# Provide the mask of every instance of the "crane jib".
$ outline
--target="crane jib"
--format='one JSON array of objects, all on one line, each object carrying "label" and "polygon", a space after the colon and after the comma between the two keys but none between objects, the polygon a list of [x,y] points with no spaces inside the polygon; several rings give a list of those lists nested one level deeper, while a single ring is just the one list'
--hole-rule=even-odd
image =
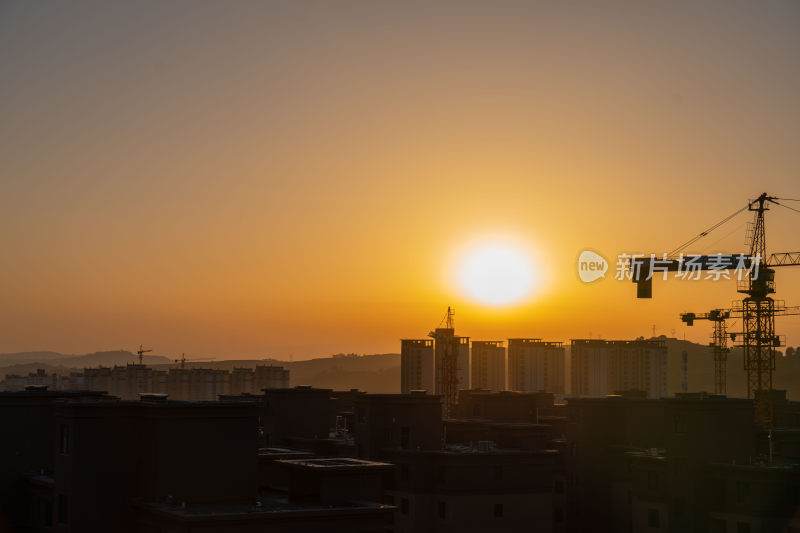
[{"label": "crane jib", "polygon": [[629,265],[632,281],[636,282],[664,271],[670,272],[691,271],[750,269],[753,262],[753,256],[738,254],[717,254],[715,255],[687,255],[679,259],[664,259],[652,256],[640,257],[631,257]]},{"label": "crane jib", "polygon": [[749,270],[754,265],[753,256],[741,254],[717,254],[715,255],[686,255],[678,259],[668,259],[660,258],[654,255],[646,256],[635,256],[630,258],[629,267],[632,281],[637,284],[637,298],[652,298],[652,280],[655,275],[666,272],[688,272],[736,270],[740,269]]}]

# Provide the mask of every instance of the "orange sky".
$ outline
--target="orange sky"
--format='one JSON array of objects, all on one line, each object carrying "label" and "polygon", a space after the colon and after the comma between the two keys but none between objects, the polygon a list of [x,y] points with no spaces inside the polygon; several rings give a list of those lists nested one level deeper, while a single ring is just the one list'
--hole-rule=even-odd
[{"label": "orange sky", "polygon": [[[457,332],[480,339],[532,336],[560,341],[589,335],[628,338],[656,331],[705,341],[709,324],[684,329],[677,314],[728,305],[736,296],[734,282],[655,282],[653,301],[636,300],[633,285],[607,279],[588,286],[577,280],[576,259],[588,247],[612,259],[619,252],[667,252],[763,192],[800,199],[800,31],[800,4],[774,1],[768,9],[751,2],[504,2],[403,3],[365,2],[172,2],[33,5],[17,1],[0,3],[0,272],[0,352],[47,349],[78,352],[148,346],[165,355],[302,358],[342,351],[363,353],[399,351],[399,338],[422,336],[437,325],[447,305],[456,306]],[[453,283],[452,257],[466,244],[489,234],[524,241],[536,254],[545,284],[540,297],[509,308],[487,308],[471,302]],[[799,214],[778,208],[767,215],[768,250],[800,251]],[[744,214],[690,252],[743,252]],[[800,305],[800,267],[778,271],[778,298]],[[792,345],[800,344],[800,318],[783,318],[777,324]]]}]

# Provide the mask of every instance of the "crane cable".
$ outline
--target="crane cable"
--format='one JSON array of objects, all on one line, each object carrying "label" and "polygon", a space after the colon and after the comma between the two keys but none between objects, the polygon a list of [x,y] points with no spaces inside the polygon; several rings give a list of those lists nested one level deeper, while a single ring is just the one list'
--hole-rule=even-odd
[{"label": "crane cable", "polygon": [[[798,213],[800,213],[800,210],[788,206],[780,203],[774,200],[772,200],[772,203]],[[789,199],[780,199],[783,200],[791,200]]]},{"label": "crane cable", "polygon": [[669,253],[667,257],[673,257],[680,252],[707,235],[739,214],[749,208],[749,204],[748,204],[712,226],[691,239],[682,245],[678,247]]}]

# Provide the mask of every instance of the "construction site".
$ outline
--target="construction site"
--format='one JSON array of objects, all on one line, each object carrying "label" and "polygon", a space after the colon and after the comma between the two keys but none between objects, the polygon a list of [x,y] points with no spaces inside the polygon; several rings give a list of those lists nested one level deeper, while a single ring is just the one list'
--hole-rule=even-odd
[{"label": "construction site", "polygon": [[[455,333],[455,310],[449,307],[440,325],[428,334],[428,339],[402,340],[402,389],[407,395],[429,390],[442,397],[443,418],[461,428],[460,417],[488,416],[474,404],[473,396],[512,401],[524,394],[548,394],[555,399],[555,412],[564,416],[567,531],[689,531],[725,533],[800,531],[800,401],[775,386],[777,380],[794,388],[794,378],[780,375],[786,338],[776,326],[776,318],[800,315],[800,308],[776,299],[776,270],[800,265],[800,252],[771,252],[767,247],[766,215],[772,206],[800,213],[789,203],[800,201],[762,194],[668,254],[631,254],[627,268],[638,298],[653,298],[653,280],[687,272],[695,279],[709,271],[737,275],[738,300],[703,312],[679,312],[680,319],[688,328],[702,322],[711,325],[706,353],[689,360],[685,347],[682,351],[680,392],[668,391],[666,338],[626,340],[572,339],[568,346],[539,338],[475,341]],[[691,247],[742,213],[750,214],[744,250],[714,255],[690,255]],[[692,365],[713,365],[713,390],[690,388],[687,378]],[[728,380],[746,384],[729,395]],[[736,355],[737,366],[727,365],[732,353]]]}]

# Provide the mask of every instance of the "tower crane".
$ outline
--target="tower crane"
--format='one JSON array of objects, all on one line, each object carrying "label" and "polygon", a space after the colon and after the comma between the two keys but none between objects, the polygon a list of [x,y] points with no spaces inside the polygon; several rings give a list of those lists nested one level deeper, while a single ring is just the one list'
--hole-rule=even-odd
[{"label": "tower crane", "polygon": [[455,310],[449,306],[445,315],[438,327],[427,335],[435,340],[436,364],[435,370],[438,393],[442,395],[444,416],[448,418],[452,417],[454,407],[457,402],[458,376],[458,350],[455,344],[454,325],[454,318]]},{"label": "tower crane", "polygon": [[748,254],[708,256],[692,256],[692,268],[698,271],[744,269],[748,274],[740,283],[736,290],[746,296],[731,309],[731,314],[741,317],[743,331],[732,334],[731,338],[744,352],[744,368],[747,373],[748,397],[756,399],[756,421],[764,427],[771,427],[773,419],[772,376],[775,366],[776,348],[782,346],[782,340],[775,332],[775,317],[793,313],[781,302],[776,303],[770,295],[775,292],[774,274],[777,267],[800,266],[800,252],[773,253],[767,256],[764,215],[772,204],[800,213],[798,209],[785,205],[782,201],[800,201],[796,199],[780,198],[763,193],[757,199],[751,200],[743,207],[666,255],[662,260],[655,256],[630,258],[631,280],[637,284],[637,298],[652,298],[652,279],[654,270],[662,272],[679,271],[688,264],[681,252],[745,210],[755,214],[746,235],[749,246]]},{"label": "tower crane", "polygon": [[151,349],[143,349],[143,345],[140,344],[139,348],[137,351],[139,361],[139,365],[143,365],[143,355],[144,353],[148,353],[154,351]]},{"label": "tower crane", "polygon": [[730,318],[730,310],[719,309],[715,309],[705,313],[684,313],[680,315],[681,320],[689,326],[692,326],[695,320],[708,320],[712,322],[713,326],[712,341],[709,345],[713,350],[714,368],[714,388],[715,394],[727,394],[726,378],[727,374],[727,355],[730,350],[727,345],[728,339],[726,320]]},{"label": "tower crane", "polygon": [[185,353],[182,353],[180,359],[174,359],[173,362],[180,363],[180,368],[185,370],[185,363],[188,361],[207,361],[214,360],[214,357],[202,358],[198,358],[188,359],[185,357]]}]

